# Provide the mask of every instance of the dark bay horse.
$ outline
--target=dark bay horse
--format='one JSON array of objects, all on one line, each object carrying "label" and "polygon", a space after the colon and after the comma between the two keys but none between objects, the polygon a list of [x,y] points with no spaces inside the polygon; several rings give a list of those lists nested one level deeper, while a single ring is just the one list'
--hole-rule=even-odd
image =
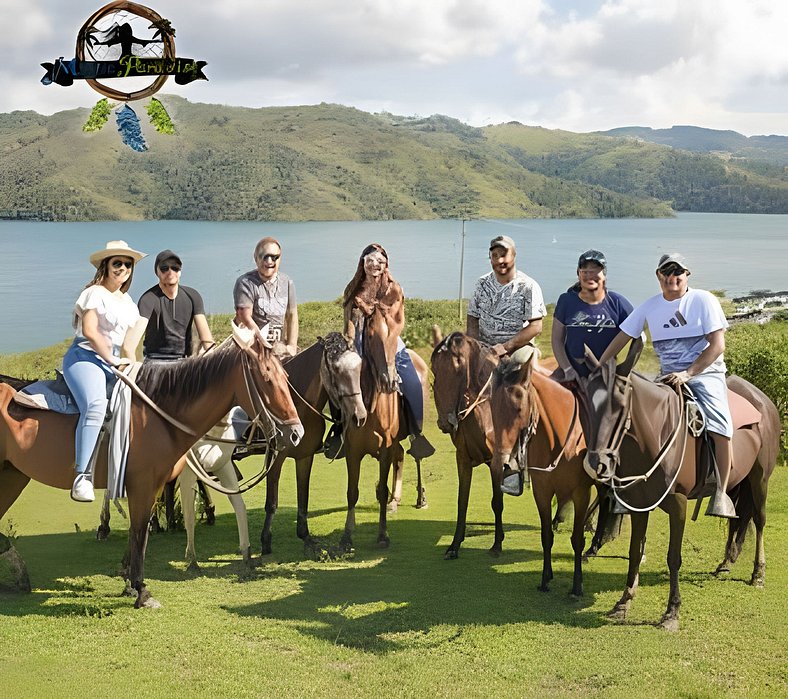
[{"label": "dark bay horse", "polygon": [[[688,433],[682,397],[671,388],[651,381],[632,371],[643,345],[633,341],[625,360],[617,368],[614,360],[601,365],[587,352],[587,361],[594,371],[580,383],[581,408],[588,446],[586,465],[589,474],[613,487],[615,498],[630,510],[632,524],[626,590],[609,615],[614,619],[624,620],[638,588],[639,571],[650,511],[658,506],[669,514],[670,536],[667,560],[670,576],[670,588],[667,606],[659,625],[668,630],[677,630],[681,600],[678,581],[688,500],[711,494],[713,487],[704,485],[708,466],[701,459],[700,441]],[[733,467],[728,486],[738,517],[730,520],[725,556],[715,573],[727,572],[739,556],[750,521],[755,522],[756,550],[751,585],[760,586],[764,584],[765,562],[763,536],[768,481],[777,461],[781,426],[777,409],[764,393],[740,377],[730,376],[727,388],[751,404],[749,417],[739,420],[731,403],[735,429],[732,441]]]},{"label": "dark bay horse", "polygon": [[[136,383],[162,411],[188,428],[191,434],[177,427],[134,395],[131,406],[130,442],[125,481],[130,515],[129,544],[124,560],[124,576],[136,592],[135,608],[159,606],[144,584],[144,563],[148,534],[148,522],[156,496],[166,482],[176,476],[174,466],[201,434],[205,434],[235,404],[241,405],[247,413],[276,423],[279,442],[296,443],[304,433],[288,390],[286,372],[259,335],[237,333],[214,352],[172,364],[142,366]],[[73,480],[75,416],[24,408],[12,402],[13,390],[8,384],[0,384],[0,515],[4,515],[31,479],[69,491]],[[107,482],[107,450],[101,449],[94,476],[95,487],[104,488]]]},{"label": "dark bay horse", "polygon": [[540,591],[547,591],[553,577],[551,555],[554,535],[551,517],[552,498],[556,497],[559,511],[570,499],[575,506],[571,541],[574,552],[574,573],[571,594],[582,596],[582,559],[584,540],[584,524],[590,498],[591,480],[583,468],[584,441],[574,395],[562,386],[533,368],[534,357],[523,365],[504,358],[494,373],[491,402],[495,438],[493,464],[497,470],[508,464],[523,432],[527,435],[524,453],[531,480],[534,498],[540,518],[543,565]]},{"label": "dark bay horse", "polygon": [[[361,368],[361,390],[363,402],[367,412],[366,423],[360,425],[345,421],[345,444],[348,479],[347,494],[348,509],[344,531],[340,545],[347,550],[352,549],[352,536],[355,529],[355,508],[359,495],[359,481],[361,461],[365,455],[371,455],[379,461],[379,477],[376,491],[380,511],[377,543],[382,547],[387,547],[390,541],[387,532],[386,514],[389,498],[388,475],[392,466],[401,469],[404,458],[404,452],[400,442],[407,437],[407,426],[401,396],[396,390],[397,380],[395,361],[397,346],[397,336],[390,333],[383,312],[376,306],[364,322],[363,353]],[[417,354],[410,353],[421,382],[425,403],[426,397],[427,366]],[[420,463],[417,459],[417,467],[420,475]]]},{"label": "dark bay horse", "polygon": [[295,406],[304,428],[304,437],[298,445],[290,445],[277,456],[268,475],[266,484],[265,521],[261,536],[262,554],[270,554],[272,550],[272,538],[271,527],[278,504],[278,489],[283,461],[289,457],[295,459],[298,503],[296,532],[308,548],[313,545],[308,525],[309,485],[314,456],[322,447],[325,430],[325,419],[322,412],[329,397],[323,377],[326,365],[330,367],[333,378],[330,388],[332,401],[341,408],[345,424],[362,425],[366,419],[366,410],[362,401],[360,385],[361,358],[348,344],[346,339],[338,333],[329,334],[285,363],[290,376],[290,388]]},{"label": "dark bay horse", "polygon": [[433,337],[436,345],[431,357],[431,366],[434,377],[433,393],[438,416],[438,425],[441,431],[450,435],[454,444],[458,478],[457,520],[453,540],[444,555],[445,559],[456,559],[465,536],[467,513],[473,468],[484,463],[489,467],[492,487],[492,508],[495,520],[495,538],[490,553],[497,554],[501,553],[504,536],[502,520],[503,495],[501,491],[502,469],[500,461],[493,466],[494,432],[489,396],[492,375],[499,362],[497,355],[477,340],[461,332],[454,332],[441,341],[437,335]]}]

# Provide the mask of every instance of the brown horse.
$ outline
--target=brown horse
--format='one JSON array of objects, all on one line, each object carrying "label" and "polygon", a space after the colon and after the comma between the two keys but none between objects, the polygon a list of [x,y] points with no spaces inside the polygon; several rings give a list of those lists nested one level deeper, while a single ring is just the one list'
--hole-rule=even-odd
[{"label": "brown horse", "polygon": [[455,332],[437,343],[431,357],[431,366],[434,376],[433,394],[438,415],[438,425],[442,432],[450,434],[454,444],[458,478],[457,520],[453,540],[444,555],[445,559],[456,559],[465,536],[467,512],[473,468],[484,463],[489,467],[492,487],[492,508],[495,519],[495,537],[490,552],[495,555],[500,554],[504,537],[502,520],[503,496],[501,491],[502,471],[500,460],[493,465],[494,435],[489,390],[492,374],[499,362],[497,355],[477,340],[460,332]]},{"label": "brown horse", "polygon": [[359,426],[366,420],[366,409],[361,399],[360,382],[361,358],[348,344],[346,339],[338,333],[329,334],[285,363],[290,375],[290,387],[296,409],[304,428],[304,437],[298,445],[286,447],[276,458],[268,475],[265,508],[266,516],[261,536],[262,554],[270,554],[272,550],[272,521],[278,505],[278,489],[283,461],[289,457],[295,459],[298,503],[296,533],[308,548],[314,546],[308,525],[309,486],[314,456],[321,449],[325,428],[325,419],[322,412],[328,399],[327,386],[323,378],[328,366],[333,377],[329,386],[332,402],[341,407],[345,424],[351,422]]},{"label": "brown horse", "polygon": [[[658,506],[669,514],[670,536],[667,560],[670,576],[670,588],[667,607],[659,625],[668,630],[677,630],[681,602],[678,581],[688,500],[711,494],[714,487],[705,484],[705,474],[709,472],[699,440],[689,434],[684,415],[683,398],[671,388],[649,380],[631,371],[642,349],[642,342],[633,342],[625,361],[616,368],[615,359],[600,365],[588,351],[587,361],[594,371],[580,382],[581,407],[588,446],[586,468],[596,479],[610,484],[617,500],[630,510],[632,524],[626,590],[609,615],[614,619],[625,619],[639,583],[639,571],[650,511]],[[736,504],[737,519],[730,519],[725,557],[715,573],[727,572],[739,555],[750,521],[754,521],[756,532],[756,550],[751,585],[763,586],[765,567],[763,533],[768,480],[775,466],[779,448],[780,422],[778,411],[766,395],[743,379],[733,376],[728,378],[729,389],[748,401],[760,414],[760,418],[745,404],[753,417],[738,421],[733,410],[735,431],[732,440],[733,466],[727,490]]]},{"label": "brown horse", "polygon": [[551,555],[554,535],[551,518],[552,498],[556,497],[559,511],[570,499],[575,506],[571,541],[574,552],[574,571],[571,595],[582,596],[582,557],[584,541],[584,522],[590,499],[591,480],[583,469],[584,439],[577,415],[576,400],[570,391],[533,368],[534,358],[522,365],[504,358],[494,373],[491,403],[495,441],[493,467],[499,470],[508,464],[522,434],[526,434],[525,461],[531,478],[533,493],[540,519],[543,565],[540,591],[547,591],[553,577]]},{"label": "brown horse", "polygon": [[[154,607],[158,604],[144,584],[144,562],[148,533],[148,522],[156,495],[167,481],[177,475],[174,466],[200,435],[205,434],[234,405],[239,404],[250,414],[277,423],[277,442],[298,443],[303,432],[287,387],[286,374],[280,363],[258,335],[252,338],[228,340],[216,351],[176,363],[143,365],[136,383],[161,410],[188,428],[189,433],[177,427],[135,396],[131,406],[130,442],[125,481],[130,515],[129,544],[124,560],[124,576],[136,592],[135,607]],[[73,480],[75,416],[23,408],[12,402],[14,390],[6,384],[0,385],[0,518],[4,515],[31,479],[68,491]],[[107,487],[107,450],[101,449],[94,476],[95,487]]]},{"label": "brown horse", "polygon": [[[340,545],[347,550],[352,549],[352,536],[355,529],[355,507],[358,501],[361,458],[368,454],[379,460],[379,477],[376,491],[380,509],[377,545],[387,547],[390,541],[387,533],[386,514],[389,499],[388,476],[391,466],[401,469],[404,455],[400,442],[408,435],[402,400],[396,389],[397,383],[395,360],[398,336],[390,333],[383,314],[376,306],[364,324],[363,346],[364,350],[361,367],[361,393],[367,412],[367,420],[362,426],[348,421],[344,422],[344,433],[348,479],[347,496],[348,509],[344,531]],[[427,366],[417,355],[410,353],[424,390],[427,378]],[[417,465],[420,475],[420,463],[417,459]]]}]

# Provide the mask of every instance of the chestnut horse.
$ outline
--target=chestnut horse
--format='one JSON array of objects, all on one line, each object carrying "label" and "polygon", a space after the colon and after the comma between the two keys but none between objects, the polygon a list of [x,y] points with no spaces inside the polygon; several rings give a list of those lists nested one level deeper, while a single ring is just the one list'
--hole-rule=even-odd
[{"label": "chestnut horse", "polygon": [[500,461],[493,465],[494,435],[489,392],[492,374],[499,362],[497,355],[477,340],[461,332],[454,332],[441,341],[435,336],[436,345],[431,357],[431,366],[434,376],[433,394],[438,415],[438,426],[442,432],[450,434],[455,450],[458,478],[457,520],[453,540],[444,555],[444,559],[456,559],[465,536],[467,513],[473,468],[484,463],[489,467],[492,487],[492,508],[495,520],[495,537],[490,552],[495,555],[500,554],[504,537],[502,520],[503,494],[501,490],[502,470]]},{"label": "chestnut horse", "polygon": [[[128,549],[124,558],[124,577],[136,592],[135,608],[159,606],[144,584],[144,563],[148,534],[148,522],[156,496],[166,482],[176,476],[174,466],[201,434],[206,434],[233,405],[239,404],[250,414],[277,423],[277,440],[296,444],[304,433],[287,387],[287,376],[280,363],[259,335],[242,335],[237,331],[215,351],[175,363],[142,365],[136,383],[160,410],[188,428],[189,432],[175,426],[135,395],[131,407],[130,441],[125,480],[130,518]],[[31,479],[65,490],[70,489],[73,480],[74,438],[77,416],[23,408],[12,402],[14,391],[8,384],[0,384],[0,515],[4,515]],[[107,450],[100,449],[94,476],[95,487],[107,487]]]},{"label": "chestnut horse", "polygon": [[[339,544],[346,550],[352,549],[352,536],[355,529],[355,507],[358,501],[360,468],[363,457],[369,453],[379,461],[379,476],[376,492],[380,510],[377,542],[380,547],[388,547],[390,540],[387,532],[386,513],[389,499],[388,476],[391,466],[401,469],[405,454],[400,443],[408,435],[403,400],[396,389],[398,381],[395,363],[397,336],[390,333],[384,315],[376,306],[364,322],[363,353],[361,368],[361,392],[368,419],[361,425],[344,420],[345,456],[348,476],[347,497],[348,509],[344,531]],[[421,381],[425,404],[426,396],[427,366],[419,356],[411,352],[411,358]],[[417,460],[417,466],[420,475],[420,460]]]},{"label": "chestnut horse", "polygon": [[[616,499],[630,510],[632,524],[626,590],[609,615],[615,619],[624,620],[638,587],[640,566],[650,511],[659,507],[669,514],[670,532],[667,560],[670,576],[668,604],[659,625],[668,630],[677,630],[681,600],[678,581],[688,500],[713,493],[713,486],[705,484],[706,464],[701,465],[700,440],[690,435],[687,428],[682,397],[671,388],[655,383],[632,371],[642,348],[642,342],[636,341],[631,344],[626,360],[617,368],[614,359],[600,365],[589,351],[585,359],[594,371],[579,382],[583,425],[588,445],[586,468],[594,478],[611,486]],[[768,480],[775,466],[779,450],[780,420],[776,407],[764,393],[740,377],[732,376],[727,379],[729,390],[748,401],[760,415],[745,404],[752,416],[739,421],[733,410],[735,431],[732,440],[733,466],[727,490],[735,503],[737,518],[730,520],[725,556],[715,573],[727,572],[738,557],[750,522],[754,521],[756,532],[756,550],[751,585],[760,586],[764,583],[765,561],[763,534]]]},{"label": "chestnut horse", "polygon": [[296,533],[308,549],[314,545],[308,526],[309,485],[314,456],[322,447],[325,430],[325,419],[322,411],[325,407],[328,395],[323,377],[325,363],[332,367],[333,383],[329,388],[333,402],[340,407],[346,424],[362,425],[366,419],[366,410],[361,399],[360,380],[361,358],[348,344],[347,340],[340,333],[331,333],[285,363],[290,375],[290,387],[295,406],[304,428],[304,437],[298,445],[290,445],[277,456],[267,477],[265,510],[266,516],[261,536],[262,554],[270,554],[272,550],[272,521],[278,505],[278,489],[283,461],[289,457],[295,459],[298,504]]},{"label": "chestnut horse", "polygon": [[591,480],[583,468],[584,439],[577,413],[576,399],[570,391],[533,368],[534,357],[523,365],[504,358],[494,372],[491,401],[494,435],[493,469],[501,469],[508,464],[522,434],[526,434],[525,460],[531,480],[534,498],[540,518],[543,565],[541,583],[537,589],[546,592],[553,577],[551,555],[554,535],[551,518],[552,498],[556,497],[559,511],[570,499],[575,506],[571,541],[574,552],[574,571],[571,595],[582,596],[582,559],[584,540],[584,524],[590,498]]}]

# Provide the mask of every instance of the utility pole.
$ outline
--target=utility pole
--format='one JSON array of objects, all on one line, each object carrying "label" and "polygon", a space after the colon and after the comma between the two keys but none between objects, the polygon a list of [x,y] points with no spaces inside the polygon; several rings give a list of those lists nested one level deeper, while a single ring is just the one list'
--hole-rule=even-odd
[{"label": "utility pole", "polygon": [[463,218],[462,221],[461,248],[460,270],[459,277],[458,313],[459,321],[463,321],[462,314],[463,284],[464,264],[465,225],[467,219]]}]

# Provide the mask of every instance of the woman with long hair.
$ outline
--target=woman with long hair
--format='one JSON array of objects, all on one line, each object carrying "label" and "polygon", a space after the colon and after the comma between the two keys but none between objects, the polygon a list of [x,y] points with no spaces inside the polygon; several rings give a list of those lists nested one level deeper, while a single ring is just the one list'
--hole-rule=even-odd
[{"label": "woman with long hair", "polygon": [[[389,271],[387,251],[379,244],[373,242],[362,250],[355,274],[345,289],[343,299],[345,334],[359,353],[363,355],[364,324],[375,308],[379,308],[384,317],[390,334],[397,337],[397,351],[395,363],[400,382],[400,387],[407,407],[408,425],[411,437],[410,453],[416,458],[421,459],[434,454],[434,448],[422,434],[424,408],[422,386],[411,358],[400,336],[405,322],[403,290]],[[325,451],[329,457],[337,456],[342,430],[333,429],[327,440]]]},{"label": "woman with long hair", "polygon": [[132,280],[134,265],[147,255],[131,248],[124,240],[107,242],[106,247],[91,254],[89,260],[97,270],[94,277],[86,286],[76,301],[73,322],[76,337],[63,358],[63,375],[80,411],[75,438],[76,473],[70,496],[76,501],[89,502],[95,499],[89,466],[106,413],[108,387],[116,380],[111,368],[134,362],[136,349],[131,342],[140,336],[134,329],[140,318],[137,307],[128,292]]}]

